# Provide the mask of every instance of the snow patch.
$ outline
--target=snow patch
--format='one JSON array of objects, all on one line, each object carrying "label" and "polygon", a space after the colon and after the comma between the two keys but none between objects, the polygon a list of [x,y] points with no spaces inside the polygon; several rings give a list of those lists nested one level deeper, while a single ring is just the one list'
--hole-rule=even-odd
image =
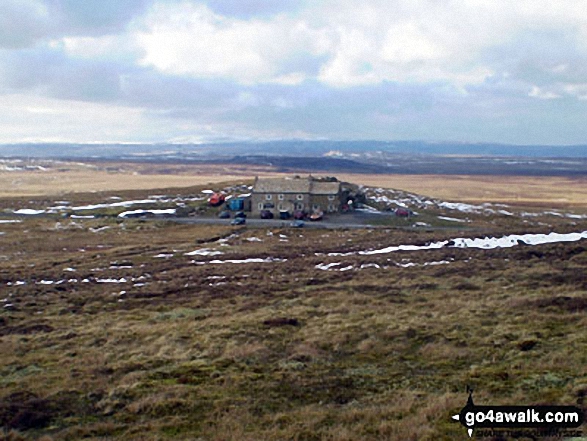
[{"label": "snow patch", "polygon": [[154,209],[152,210],[140,210],[126,211],[118,215],[119,218],[124,218],[129,216],[138,215],[148,214],[159,215],[172,215],[176,213],[176,209]]},{"label": "snow patch", "polygon": [[12,212],[15,214],[24,215],[37,215],[46,213],[46,210],[23,209],[22,209],[20,209]]},{"label": "snow patch", "polygon": [[187,253],[184,254],[187,256],[209,256],[220,255],[224,254],[223,252],[206,248],[202,249],[200,249]]},{"label": "snow patch", "polygon": [[240,259],[218,260],[214,260],[206,262],[196,261],[192,261],[190,262],[199,265],[210,264],[221,264],[230,263],[234,264],[257,263],[263,263],[284,262],[288,259],[273,258],[269,257],[267,258],[256,258]]}]

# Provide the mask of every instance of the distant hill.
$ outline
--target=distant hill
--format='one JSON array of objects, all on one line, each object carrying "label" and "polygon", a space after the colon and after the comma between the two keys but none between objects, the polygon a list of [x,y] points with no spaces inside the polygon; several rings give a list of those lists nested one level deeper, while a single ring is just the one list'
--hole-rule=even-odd
[{"label": "distant hill", "polygon": [[453,155],[493,156],[502,156],[541,158],[587,158],[587,145],[558,146],[530,145],[523,146],[499,144],[402,141],[320,141],[285,140],[265,142],[240,142],[209,144],[101,144],[97,143],[85,144],[36,143],[22,144],[0,144],[0,157],[71,158],[122,158],[139,156],[176,158],[195,157],[214,157],[244,155],[263,155],[267,156],[282,155],[293,157],[323,156],[328,154],[339,153],[343,156],[353,153],[360,155],[370,152],[378,152],[402,154]]}]

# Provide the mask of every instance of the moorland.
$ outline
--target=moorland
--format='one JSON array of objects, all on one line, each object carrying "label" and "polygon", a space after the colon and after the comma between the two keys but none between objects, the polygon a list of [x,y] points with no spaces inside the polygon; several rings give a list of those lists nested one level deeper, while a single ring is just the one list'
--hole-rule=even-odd
[{"label": "moorland", "polygon": [[[353,182],[365,184],[370,207],[382,211],[401,202],[419,214],[407,220],[383,214],[377,225],[352,229],[295,229],[279,225],[263,228],[179,224],[172,218],[128,219],[117,216],[130,207],[192,209],[198,216],[216,215],[206,207],[205,190],[243,191],[251,183],[249,175],[232,172],[229,179],[177,174],[183,181],[164,181],[165,173],[148,173],[121,164],[118,170],[95,170],[110,177],[108,188],[81,187],[74,193],[48,183],[39,190],[15,195],[6,184],[0,203],[0,420],[4,438],[15,440],[169,440],[467,440],[464,428],[450,418],[466,404],[466,386],[474,387],[476,403],[577,405],[586,410],[587,380],[587,241],[571,234],[587,232],[585,189],[573,180],[562,192],[546,180],[527,181],[529,198],[511,198],[511,185],[464,179],[447,190],[438,180],[420,195],[415,190],[427,182],[421,177],[405,187],[406,177],[387,177],[384,183],[371,176],[353,177]],[[40,175],[59,172],[38,170],[0,174],[7,184],[18,173]],[[16,215],[20,209],[43,211],[41,215]],[[569,235],[566,241],[552,240],[552,232]],[[453,196],[466,188],[463,200]]]}]

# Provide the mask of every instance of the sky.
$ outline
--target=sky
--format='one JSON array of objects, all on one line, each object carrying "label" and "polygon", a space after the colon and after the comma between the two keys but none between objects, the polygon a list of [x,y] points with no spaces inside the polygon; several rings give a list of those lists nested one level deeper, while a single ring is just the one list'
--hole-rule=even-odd
[{"label": "sky", "polygon": [[35,142],[167,142],[188,143],[277,139],[380,140],[408,140],[560,145],[587,144],[587,0],[201,0],[0,0],[0,143]]}]

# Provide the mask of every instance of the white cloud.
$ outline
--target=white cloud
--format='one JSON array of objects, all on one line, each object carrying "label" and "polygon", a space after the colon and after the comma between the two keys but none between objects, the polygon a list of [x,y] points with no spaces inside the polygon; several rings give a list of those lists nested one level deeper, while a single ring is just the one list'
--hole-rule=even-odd
[{"label": "white cloud", "polygon": [[[166,73],[204,78],[224,77],[245,84],[273,82],[284,84],[298,84],[307,79],[316,79],[330,86],[341,87],[379,83],[383,81],[414,82],[447,81],[459,88],[482,82],[496,70],[483,59],[489,49],[508,45],[521,33],[528,30],[568,29],[587,30],[587,13],[573,1],[563,0],[555,4],[545,0],[520,0],[516,2],[475,0],[439,2],[434,0],[409,0],[360,2],[356,0],[331,0],[308,4],[294,15],[277,14],[264,19],[252,18],[247,20],[219,15],[204,5],[185,1],[181,3],[161,3],[152,8],[146,19],[144,30],[136,36],[145,53],[141,65],[154,67]],[[315,67],[315,59],[320,59],[319,65]]]},{"label": "white cloud", "polygon": [[143,66],[153,66],[164,72],[181,75],[186,74],[198,77],[225,77],[244,83],[275,81],[280,77],[290,79],[290,75],[295,74],[299,77],[302,73],[282,70],[284,65],[295,64],[296,59],[303,59],[320,53],[320,38],[302,22],[293,22],[285,16],[277,16],[269,20],[252,19],[246,20],[222,17],[214,13],[204,6],[185,2],[180,4],[161,4],[154,8],[146,20],[146,26],[148,30],[138,33],[137,39],[146,52],[141,62]]},{"label": "white cloud", "polygon": [[67,55],[74,57],[90,59],[107,59],[117,61],[123,60],[126,58],[135,59],[142,55],[142,52],[132,37],[132,35],[107,35],[95,37],[91,36],[73,37],[67,37],[57,40],[52,40],[49,44],[53,49],[62,48]]},{"label": "white cloud", "polygon": [[535,98],[548,100],[553,99],[561,98],[561,95],[558,94],[551,91],[544,90],[536,86],[533,86],[531,91],[529,92],[528,96]]},{"label": "white cloud", "polygon": [[65,142],[63,141],[84,142],[106,141],[110,142],[136,139],[137,133],[141,132],[144,140],[156,134],[156,129],[150,128],[152,123],[141,109],[110,105],[39,97],[25,94],[0,95],[0,106],[3,110],[0,125],[0,142],[13,142],[17,140],[24,142],[46,141]]}]

